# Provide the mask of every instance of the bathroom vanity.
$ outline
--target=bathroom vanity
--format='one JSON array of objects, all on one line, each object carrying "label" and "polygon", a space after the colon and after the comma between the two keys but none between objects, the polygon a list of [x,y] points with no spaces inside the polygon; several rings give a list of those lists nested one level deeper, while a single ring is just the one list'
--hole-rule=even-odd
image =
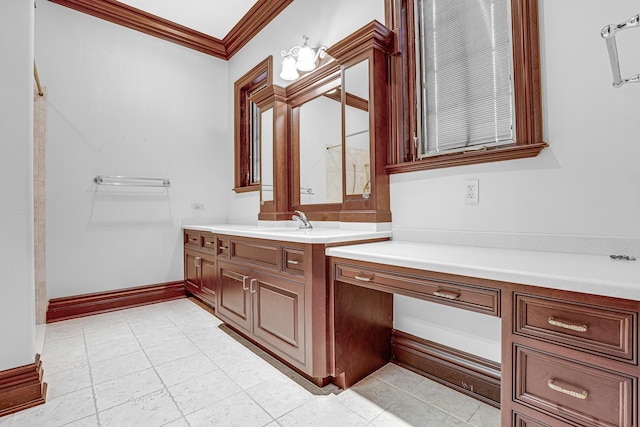
[{"label": "bathroom vanity", "polygon": [[[444,358],[433,357],[436,352],[423,351],[418,342],[402,337],[397,340],[391,321],[393,306],[388,302],[392,294],[400,294],[502,318],[502,339],[501,376],[497,378],[500,391],[498,398],[491,372],[473,361],[459,361],[462,370],[477,371],[472,377],[449,376],[447,385],[501,408],[502,426],[621,426],[630,427],[638,425],[640,367],[638,357],[640,301],[640,263],[599,256],[402,242],[391,241],[329,249],[334,309],[333,334],[336,364],[334,373],[342,386],[349,386],[373,371],[393,357],[400,363],[434,377],[447,377],[446,364],[456,356],[454,351],[439,348]],[[373,305],[377,309],[353,311],[355,297],[359,306]],[[365,331],[376,330],[374,341]],[[439,374],[428,371],[434,366],[441,368]]]},{"label": "bathroom vanity", "polygon": [[391,231],[356,231],[333,229],[307,229],[216,225],[193,227],[184,230],[184,265],[186,290],[215,309],[216,315],[229,326],[303,374],[317,385],[327,385],[331,376],[331,349],[328,334],[330,308],[327,300],[329,280],[327,273],[325,251],[327,247],[352,243],[385,240],[391,236]]}]

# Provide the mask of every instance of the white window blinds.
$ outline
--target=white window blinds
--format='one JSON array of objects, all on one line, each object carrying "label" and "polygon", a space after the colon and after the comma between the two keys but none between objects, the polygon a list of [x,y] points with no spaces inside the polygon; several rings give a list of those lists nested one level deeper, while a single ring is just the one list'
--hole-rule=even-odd
[{"label": "white window blinds", "polygon": [[512,66],[510,36],[510,13],[508,0],[416,0],[416,67],[418,130],[421,157],[448,151],[511,143],[514,136],[511,70]]}]

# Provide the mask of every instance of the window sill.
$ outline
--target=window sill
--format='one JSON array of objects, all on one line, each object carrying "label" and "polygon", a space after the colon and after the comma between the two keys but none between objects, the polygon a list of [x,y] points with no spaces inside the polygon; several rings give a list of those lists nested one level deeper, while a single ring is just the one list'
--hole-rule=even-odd
[{"label": "window sill", "polygon": [[259,191],[261,187],[260,184],[256,184],[252,185],[243,187],[237,187],[233,188],[233,191],[237,193],[244,193],[248,192]]},{"label": "window sill", "polygon": [[533,144],[504,146],[484,151],[476,151],[445,154],[411,162],[405,162],[386,166],[386,171],[390,174],[417,171],[476,164],[499,161],[536,157],[548,144],[543,142]]}]

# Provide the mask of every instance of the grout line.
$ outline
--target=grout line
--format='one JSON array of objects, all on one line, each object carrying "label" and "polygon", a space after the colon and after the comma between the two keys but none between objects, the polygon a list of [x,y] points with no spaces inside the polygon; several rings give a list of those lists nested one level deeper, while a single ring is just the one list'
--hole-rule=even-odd
[{"label": "grout line", "polygon": [[100,418],[98,415],[98,411],[97,400],[95,390],[93,375],[93,371],[88,354],[88,352],[86,340],[84,326],[84,322],[82,325],[82,336],[85,353],[87,360],[87,365],[91,384],[91,388],[94,406],[95,412],[95,416],[99,427],[101,427],[101,423]]}]

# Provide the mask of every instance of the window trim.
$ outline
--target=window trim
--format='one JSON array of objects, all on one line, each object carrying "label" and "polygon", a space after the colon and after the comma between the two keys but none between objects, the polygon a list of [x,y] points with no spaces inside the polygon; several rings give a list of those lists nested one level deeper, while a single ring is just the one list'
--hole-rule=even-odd
[{"label": "window trim", "polygon": [[243,172],[251,167],[251,143],[250,136],[251,128],[250,123],[251,111],[247,109],[250,95],[263,88],[272,85],[273,79],[273,59],[270,55],[234,83],[234,192],[241,193],[260,190],[260,183],[250,183]]},{"label": "window trim", "polygon": [[386,25],[393,29],[396,37],[395,53],[391,57],[391,106],[392,125],[387,165],[386,169],[388,173],[398,173],[533,157],[538,155],[548,144],[543,141],[539,35],[538,20],[538,0],[511,0],[515,123],[516,121],[516,143],[478,151],[471,151],[441,154],[418,159],[418,152],[412,137],[416,129],[416,119],[414,111],[415,99],[415,44],[413,40],[414,28],[413,0],[385,0]]}]

